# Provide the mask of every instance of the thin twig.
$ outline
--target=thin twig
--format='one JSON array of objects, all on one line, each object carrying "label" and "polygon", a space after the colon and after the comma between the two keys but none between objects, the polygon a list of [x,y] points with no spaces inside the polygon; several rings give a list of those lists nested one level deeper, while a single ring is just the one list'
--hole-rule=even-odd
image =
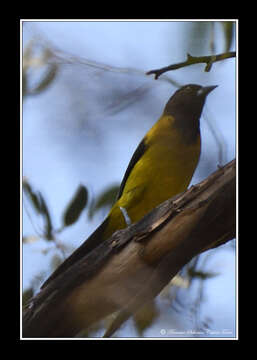
[{"label": "thin twig", "polygon": [[195,64],[204,63],[206,63],[205,71],[208,72],[210,71],[213,63],[215,62],[224,60],[229,58],[236,57],[236,52],[227,52],[225,53],[208,56],[202,56],[198,57],[192,56],[189,54],[187,54],[187,60],[183,62],[170,65],[159,69],[151,70],[146,73],[147,75],[154,74],[155,74],[155,79],[158,79],[161,74],[168,71],[174,70]]}]

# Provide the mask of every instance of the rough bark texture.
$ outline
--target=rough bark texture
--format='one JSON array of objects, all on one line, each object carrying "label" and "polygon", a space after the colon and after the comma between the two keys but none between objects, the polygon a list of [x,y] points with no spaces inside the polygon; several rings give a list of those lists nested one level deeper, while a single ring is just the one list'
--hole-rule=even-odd
[{"label": "rough bark texture", "polygon": [[186,263],[198,254],[206,250],[220,245],[234,238],[236,231],[236,164],[234,159],[224,167],[219,169],[202,182],[172,199],[168,200],[155,209],[136,224],[132,225],[126,229],[118,231],[110,238],[87,256],[51,282],[34,298],[25,312],[23,320],[23,337],[73,337],[81,330],[115,311],[121,310],[130,315],[151,299],[155,297]]}]

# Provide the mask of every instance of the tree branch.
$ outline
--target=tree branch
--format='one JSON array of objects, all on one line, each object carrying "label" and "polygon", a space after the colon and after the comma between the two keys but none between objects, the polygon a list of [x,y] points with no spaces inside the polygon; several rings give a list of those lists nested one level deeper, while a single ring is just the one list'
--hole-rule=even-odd
[{"label": "tree branch", "polygon": [[123,314],[132,314],[148,301],[154,298],[185,264],[198,254],[208,249],[221,245],[235,237],[236,217],[236,164],[234,160],[221,168],[197,185],[193,186],[185,192],[165,202],[144,217],[141,221],[115,233],[87,256],[51,282],[34,298],[25,313],[23,321],[23,337],[68,337],[75,336],[78,332],[114,312],[122,310]]},{"label": "tree branch", "polygon": [[188,52],[187,56],[187,60],[183,62],[175,64],[170,65],[159,69],[151,70],[146,73],[146,75],[155,74],[155,79],[158,79],[159,76],[164,73],[168,71],[174,70],[195,64],[204,63],[206,63],[205,71],[208,72],[210,71],[212,66],[214,62],[221,61],[229,58],[236,57],[236,52],[225,52],[227,53],[217,54],[218,55],[204,56],[197,57],[191,56]]}]

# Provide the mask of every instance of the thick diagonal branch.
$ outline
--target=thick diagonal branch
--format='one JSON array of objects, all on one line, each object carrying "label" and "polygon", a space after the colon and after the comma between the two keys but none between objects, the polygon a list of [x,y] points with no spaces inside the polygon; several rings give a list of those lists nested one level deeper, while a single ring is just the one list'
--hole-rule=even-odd
[{"label": "thick diagonal branch", "polygon": [[154,210],[137,223],[117,232],[87,256],[51,282],[34,298],[24,317],[24,337],[42,337],[75,336],[82,328],[86,327],[116,311],[121,310],[131,314],[149,300],[154,298],[182,267],[196,255],[206,250],[227,242],[235,237],[236,219],[236,164],[234,159],[224,167],[219,169],[202,182],[183,193],[167,201]]}]

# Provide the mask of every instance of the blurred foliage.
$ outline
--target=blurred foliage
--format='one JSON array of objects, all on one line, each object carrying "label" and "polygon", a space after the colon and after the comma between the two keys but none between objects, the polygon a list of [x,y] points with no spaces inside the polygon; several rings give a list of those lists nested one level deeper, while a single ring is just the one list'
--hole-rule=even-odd
[{"label": "blurred foliage", "polygon": [[39,195],[41,206],[41,214],[43,215],[45,223],[44,230],[45,228],[45,238],[50,241],[53,239],[52,231],[53,229],[52,222],[49,210],[45,200],[40,192],[39,191]]},{"label": "blurred foliage", "polygon": [[64,226],[69,226],[75,223],[78,219],[81,214],[81,213],[86,206],[88,201],[88,192],[86,187],[82,185],[80,185],[77,190],[71,201],[64,212],[63,217],[63,222]]},{"label": "blurred foliage", "polygon": [[23,181],[23,189],[28,196],[31,201],[32,204],[37,213],[40,214],[41,212],[41,206],[40,202],[39,195],[33,191],[31,186],[27,180],[27,179],[24,178]]},{"label": "blurred foliage", "polygon": [[[194,56],[201,56],[206,52],[210,52],[211,54],[223,52],[228,52],[231,48],[235,34],[235,22],[231,21],[198,21],[194,22],[189,22],[185,28],[185,40],[187,51],[191,53],[192,52]],[[222,31],[223,35],[224,42],[223,47],[220,41],[219,31]]]},{"label": "blurred foliage", "polygon": [[[70,253],[72,249],[65,245],[56,238],[56,234],[58,234],[77,221],[87,204],[88,194],[87,188],[83,185],[79,185],[73,197],[64,210],[62,218],[63,222],[63,226],[59,229],[53,227],[53,223],[47,203],[45,199],[40,191],[35,191],[27,178],[23,178],[23,191],[25,196],[29,201],[32,209],[36,215],[41,215],[44,223],[43,229],[39,230],[39,227],[36,227],[24,202],[25,209],[33,226],[36,230],[37,236],[33,235],[23,236],[23,244],[31,244],[41,239],[51,242],[55,249],[59,253],[54,253],[50,261],[51,270],[54,271],[63,261],[67,257],[66,252]],[[32,289],[37,289],[39,285],[45,278],[45,272],[32,279]],[[53,248],[51,247],[47,247],[40,252],[46,256]],[[28,289],[23,292],[26,293]]]},{"label": "blurred foliage", "polygon": [[[144,71],[136,69],[121,69],[80,58],[71,56],[54,48],[52,44],[38,40],[29,41],[23,50],[23,67],[22,80],[23,96],[39,95],[52,86],[60,72],[61,65],[70,64],[75,66],[79,64],[91,69],[90,75],[93,80],[84,76],[83,81],[88,81],[89,87],[87,95],[87,106],[90,102],[91,86],[97,86],[96,77],[101,75],[101,81],[106,76],[105,87],[100,82],[100,87],[106,91],[103,97],[103,92],[99,92],[98,105],[99,113],[103,112],[99,104],[103,104],[112,115],[122,111],[145,96],[151,85],[145,84],[138,86],[133,85],[132,90],[128,86],[128,82],[119,80],[110,82],[107,75],[111,72],[123,74],[127,73],[131,79],[134,74],[144,76]],[[119,184],[110,185],[88,204],[88,190],[84,185],[80,185],[70,201],[65,208],[62,215],[62,229],[54,228],[52,218],[46,200],[40,191],[35,191],[27,179],[23,179],[23,190],[26,197],[29,201],[34,212],[42,217],[44,223],[43,232],[23,237],[23,244],[30,245],[41,238],[54,245],[55,252],[51,259],[50,265],[53,270],[65,259],[65,246],[56,239],[56,234],[61,232],[78,221],[83,210],[87,207],[88,218],[92,219],[99,211],[108,211],[115,201],[119,188]],[[220,51],[230,51],[235,35],[235,22],[223,22],[197,21],[187,23],[185,34],[185,49],[195,55],[202,55],[205,51],[213,53]],[[181,313],[185,307],[180,295],[188,291],[193,282],[198,281],[200,285],[197,298],[191,307],[192,314],[199,320],[199,309],[202,302],[205,281],[219,274],[212,272],[208,272],[204,270],[206,263],[199,265],[199,256],[196,256],[181,272],[182,276],[178,275],[162,290],[162,295],[169,299],[172,309],[176,311],[175,305],[179,304]],[[134,325],[141,336],[146,329],[150,327],[160,314],[159,310],[156,305],[156,300],[148,303],[134,315]],[[33,296],[35,290],[44,279],[46,273],[42,273],[33,278],[30,287],[23,291],[23,305]],[[83,332],[82,336],[90,336],[101,328],[102,322]],[[223,49],[218,41],[217,33],[220,29],[223,33],[224,41]],[[164,74],[160,80],[169,82],[178,87],[178,83]],[[211,318],[206,318],[202,323],[202,327],[208,328],[211,322]],[[142,110],[152,112],[151,100]],[[46,248],[42,253],[47,254],[50,248]],[[85,101],[85,95],[82,100]]]},{"label": "blurred foliage", "polygon": [[23,236],[22,239],[23,244],[30,244],[35,242],[39,240],[39,237],[37,236]]},{"label": "blurred foliage", "polygon": [[144,331],[145,330],[150,326],[153,324],[154,320],[158,318],[159,314],[159,311],[156,304],[156,300],[155,302],[154,300],[147,303],[134,314],[133,318],[135,326],[139,334],[139,336],[142,336]]},{"label": "blurred foliage", "polygon": [[88,213],[89,219],[92,219],[97,212],[101,210],[102,212],[102,209],[105,213],[107,211],[111,208],[115,201],[119,190],[119,184],[115,184],[108,187],[102,192],[98,195],[96,199],[92,202]]},{"label": "blurred foliage", "polygon": [[[62,218],[63,222],[63,227],[60,229],[53,229],[51,217],[49,209],[45,199],[40,191],[34,191],[33,188],[29,182],[25,177],[23,180],[23,189],[25,194],[29,200],[36,213],[43,216],[44,223],[44,232],[40,235],[49,241],[54,240],[54,233],[60,233],[64,228],[73,224],[77,221],[87,204],[88,200],[88,192],[87,188],[83,185],[79,185],[78,189],[64,210]],[[35,239],[29,237],[24,238],[24,242],[28,243]]]},{"label": "blurred foliage", "polygon": [[225,43],[224,50],[226,52],[230,50],[232,45],[233,40],[235,36],[235,22],[222,21],[224,22],[220,22],[220,23],[223,28],[223,34],[225,39]]},{"label": "blurred foliage", "polygon": [[188,268],[188,274],[190,277],[191,278],[197,278],[203,280],[204,280],[215,277],[221,274],[214,272],[198,271],[195,270],[191,268]]},{"label": "blurred foliage", "polygon": [[191,32],[190,37],[187,31],[186,36],[186,37],[188,44],[188,51],[190,54],[192,50],[193,51],[193,55],[202,55],[202,53],[211,49],[212,47],[213,51],[215,47],[214,44],[214,33],[213,35],[214,29],[213,22],[208,22],[203,21],[199,22],[192,22],[191,25],[191,29],[187,30]]},{"label": "blurred foliage", "polygon": [[35,192],[32,188],[27,179],[23,179],[23,185],[24,193],[28,195],[28,199],[30,200],[32,205],[38,214],[42,215],[42,216],[44,220],[44,237],[49,241],[53,239],[52,231],[53,229],[50,213],[47,205],[45,200],[43,196],[39,191]]},{"label": "blurred foliage", "polygon": [[[53,56],[51,49],[43,46],[41,44],[31,40],[24,49],[23,54],[23,61],[22,66],[23,70],[22,75],[22,81],[23,97],[30,95],[36,95],[40,94],[49,87],[55,79],[58,72],[58,64],[54,62],[49,62]],[[37,78],[35,84],[29,84],[33,73]]]}]

